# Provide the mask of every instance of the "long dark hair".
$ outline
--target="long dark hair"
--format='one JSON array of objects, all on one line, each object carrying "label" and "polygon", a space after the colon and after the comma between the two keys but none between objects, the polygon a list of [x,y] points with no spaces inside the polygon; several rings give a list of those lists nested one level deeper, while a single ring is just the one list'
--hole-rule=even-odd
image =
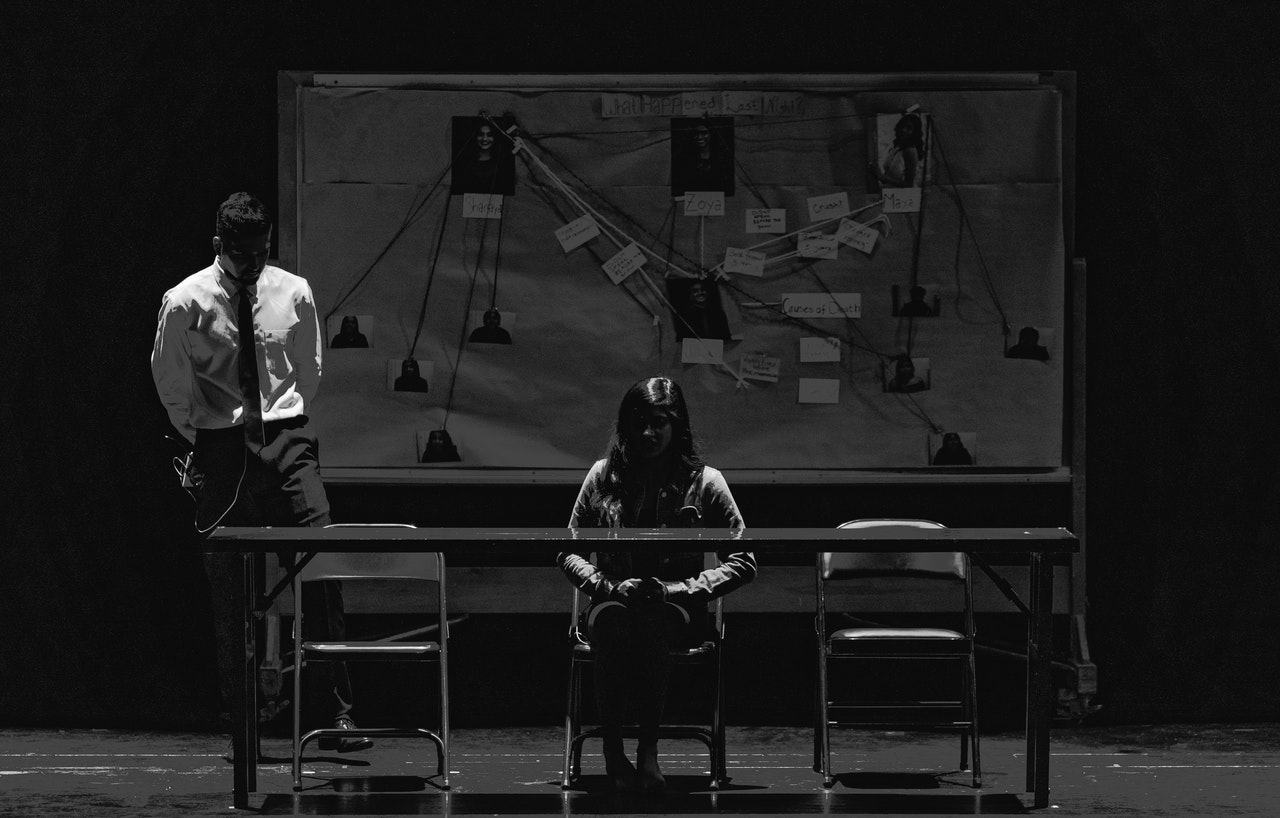
[{"label": "long dark hair", "polygon": [[642,379],[631,386],[624,395],[612,430],[600,492],[596,500],[603,519],[618,525],[638,497],[641,488],[640,481],[641,473],[629,448],[626,431],[632,414],[651,408],[663,409],[672,422],[672,476],[684,476],[702,468],[705,463],[694,440],[687,405],[681,389],[675,381],[662,375]]},{"label": "long dark hair", "polygon": [[[900,148],[915,148],[921,157],[924,153],[924,134],[922,118],[915,113],[903,115],[895,125],[895,137],[892,144]],[[914,135],[906,138],[898,137],[897,128],[907,124],[913,125]]]}]

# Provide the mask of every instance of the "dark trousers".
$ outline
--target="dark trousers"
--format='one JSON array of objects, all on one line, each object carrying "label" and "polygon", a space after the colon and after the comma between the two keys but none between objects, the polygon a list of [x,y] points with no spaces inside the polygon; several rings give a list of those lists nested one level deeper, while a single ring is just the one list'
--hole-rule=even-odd
[{"label": "dark trousers", "polygon": [[655,743],[665,704],[670,673],[672,647],[699,644],[704,633],[687,611],[675,604],[663,603],[632,607],[611,602],[592,606],[586,613],[588,635],[594,656],[594,673],[596,704],[607,750],[620,749],[622,725],[628,721],[628,714],[633,712],[642,745]]},{"label": "dark trousers", "polygon": [[[202,531],[219,526],[324,526],[330,522],[328,499],[320,476],[317,437],[307,429],[305,417],[266,423],[266,444],[259,453],[248,449],[241,428],[198,431],[194,449],[194,463],[204,477],[197,508],[197,527]],[[240,698],[239,683],[243,652],[240,630],[243,612],[238,596],[242,569],[239,554],[213,553],[205,556],[213,610],[220,685],[225,708],[237,708]],[[350,712],[352,697],[346,666],[341,663],[321,663],[307,670],[304,718],[309,726],[330,726],[336,718]],[[315,640],[346,638],[341,583],[336,581],[306,582],[302,596],[304,639]],[[282,555],[282,562],[290,564],[294,555]]]}]

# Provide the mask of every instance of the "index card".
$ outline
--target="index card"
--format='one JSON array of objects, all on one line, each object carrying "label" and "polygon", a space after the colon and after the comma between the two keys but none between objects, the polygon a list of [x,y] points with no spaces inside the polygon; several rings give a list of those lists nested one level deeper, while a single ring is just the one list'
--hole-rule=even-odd
[{"label": "index card", "polygon": [[839,402],[839,379],[832,379],[800,378],[798,384],[798,403],[835,404]]},{"label": "index card", "polygon": [[642,251],[636,243],[632,242],[604,263],[603,269],[615,285],[619,284],[633,272],[643,266],[645,260]]},{"label": "index card", "polygon": [[755,208],[745,210],[745,232],[750,234],[755,233],[782,234],[786,232],[786,210],[778,208]]},{"label": "index card", "polygon": [[781,362],[780,358],[761,352],[751,352],[742,354],[739,363],[739,376],[743,378],[778,383]]},{"label": "index card", "polygon": [[804,258],[835,259],[839,257],[836,236],[816,232],[806,232],[798,234],[798,255]]},{"label": "index card", "polygon": [[764,252],[727,247],[723,268],[725,272],[736,273],[758,277],[763,277],[765,256]]},{"label": "index card", "polygon": [[811,197],[807,201],[809,218],[811,222],[825,221],[848,214],[850,210],[848,196],[845,192]]},{"label": "index card", "polygon": [[826,362],[840,362],[841,344],[839,338],[819,337],[803,337],[799,339],[800,345],[800,363]]},{"label": "index card", "polygon": [[896,213],[919,212],[921,188],[885,188],[883,192],[883,212],[888,213]]},{"label": "index card", "polygon": [[723,191],[688,191],[685,195],[685,205],[683,214],[687,216],[702,216],[721,217],[725,215],[725,197]]},{"label": "index card", "polygon": [[504,198],[501,194],[463,193],[462,218],[497,219],[502,219]]},{"label": "index card", "polygon": [[879,235],[875,229],[849,219],[841,219],[836,235],[837,240],[864,253],[870,254],[874,248]]},{"label": "index card", "polygon": [[682,363],[695,364],[719,364],[723,362],[723,341],[719,339],[687,338],[682,339]]},{"label": "index card", "polygon": [[590,215],[585,215],[568,223],[555,231],[556,236],[566,253],[584,244],[600,234],[599,228]]}]

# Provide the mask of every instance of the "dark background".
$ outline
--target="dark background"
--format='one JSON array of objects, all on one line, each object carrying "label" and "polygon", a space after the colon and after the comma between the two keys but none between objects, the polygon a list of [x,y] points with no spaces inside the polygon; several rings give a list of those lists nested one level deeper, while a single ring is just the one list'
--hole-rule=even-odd
[{"label": "dark background", "polygon": [[[1280,473],[1275,431],[1278,350],[1274,161],[1269,138],[1280,98],[1269,74],[1280,7],[1270,3],[897,2],[627,4],[559,2],[394,5],[381,14],[377,4],[6,4],[2,24],[5,220],[0,256],[5,320],[0,457],[3,551],[0,567],[0,724],[175,727],[210,723],[213,663],[198,546],[190,534],[190,503],[172,479],[166,417],[154,393],[147,364],[162,291],[208,262],[215,207],[233,190],[256,190],[275,210],[277,70],[544,73],[746,73],[1040,70],[1078,71],[1077,255],[1088,259],[1088,622],[1102,689],[1095,721],[1227,721],[1280,719],[1280,657],[1274,633],[1280,606]],[[808,523],[910,511],[955,525],[983,523],[988,506],[1028,503],[1023,525],[1064,514],[1064,497],[993,496],[957,486],[945,490],[879,489],[858,494],[859,514],[824,499]],[[334,492],[335,517],[353,519],[369,513],[421,522],[481,519],[494,500],[471,488],[380,493]],[[533,524],[561,524],[573,496],[571,486],[503,497]],[[760,489],[749,492],[753,521],[780,515],[790,497]],[[525,717],[542,720],[559,696],[552,678],[544,709]],[[503,622],[475,623],[501,645]]]}]

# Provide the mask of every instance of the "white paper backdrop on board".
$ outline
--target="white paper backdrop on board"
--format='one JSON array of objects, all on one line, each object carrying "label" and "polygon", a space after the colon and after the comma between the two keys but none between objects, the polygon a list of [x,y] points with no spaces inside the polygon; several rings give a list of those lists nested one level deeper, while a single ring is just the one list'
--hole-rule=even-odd
[{"label": "white paper backdrop on board", "polygon": [[[363,316],[376,327],[371,348],[326,349],[321,392],[310,412],[329,466],[413,466],[427,431],[446,427],[462,459],[452,467],[583,468],[602,453],[622,391],[639,377],[666,373],[682,384],[709,461],[726,469],[854,469],[928,466],[931,441],[947,430],[977,441],[977,466],[1054,467],[1062,465],[1064,270],[1060,97],[1054,89],[786,89],[781,113],[737,115],[731,119],[733,194],[723,198],[724,216],[685,216],[672,195],[672,118],[638,88],[593,88],[585,80],[582,89],[305,88],[301,95],[298,272],[310,279],[330,338],[346,316]],[[449,196],[453,119],[485,113],[517,122],[525,147],[514,156],[515,194],[504,199],[502,220],[462,218],[463,196]],[[867,129],[876,115],[897,117],[913,104],[929,116],[931,135],[923,213],[882,215],[872,171]],[[756,248],[767,256],[762,275],[729,273],[710,278],[723,321],[699,325],[707,338],[727,327],[722,365],[683,363],[669,301],[689,291],[684,273],[717,268],[729,248]],[[795,258],[796,241],[747,230],[746,210],[783,210],[788,233],[810,229],[810,199],[845,193],[853,216],[879,233],[870,253],[839,242],[835,258]],[[780,313],[787,294],[858,293],[861,317],[815,318],[800,326]],[[492,308],[512,317],[510,345],[467,342],[476,315]],[[927,389],[894,391],[885,373],[900,356],[928,360]],[[1004,357],[1023,326],[1049,329],[1048,361]],[[388,390],[388,370],[411,356],[428,375],[428,392]],[[555,233],[588,209],[602,233],[567,253]],[[800,338],[829,334],[840,338],[840,361],[801,362]],[[644,251],[646,262],[615,285],[602,266],[633,240]],[[800,380],[838,380],[836,402],[801,403]],[[737,376],[742,358],[776,360],[777,382]],[[923,287],[931,316],[908,317],[911,286]],[[712,105],[729,100],[713,84],[686,89]],[[636,115],[618,115],[629,93],[638,101]],[[836,223],[816,228],[834,235]]]}]

